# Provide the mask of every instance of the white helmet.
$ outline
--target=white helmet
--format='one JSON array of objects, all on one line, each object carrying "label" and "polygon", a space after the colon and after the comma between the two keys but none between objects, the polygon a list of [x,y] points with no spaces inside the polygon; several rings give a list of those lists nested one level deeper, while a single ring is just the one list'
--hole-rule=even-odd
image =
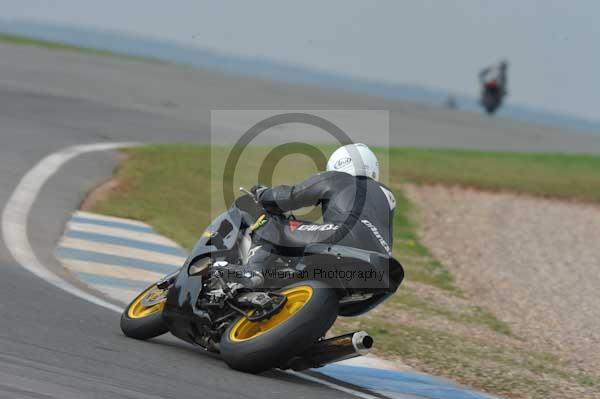
[{"label": "white helmet", "polygon": [[367,176],[377,181],[379,178],[379,163],[375,155],[365,144],[359,143],[342,146],[337,149],[330,157],[327,163],[327,171],[338,171],[347,173],[354,176]]}]

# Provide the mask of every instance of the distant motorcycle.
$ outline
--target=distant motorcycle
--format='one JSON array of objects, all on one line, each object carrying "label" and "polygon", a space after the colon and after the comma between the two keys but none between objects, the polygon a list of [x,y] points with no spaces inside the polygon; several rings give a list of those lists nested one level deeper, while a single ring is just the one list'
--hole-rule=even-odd
[{"label": "distant motorcycle", "polygon": [[492,81],[485,84],[482,91],[481,98],[481,104],[489,115],[493,114],[502,104],[502,101],[504,97],[504,94],[501,88],[500,89],[495,81]]},{"label": "distant motorcycle", "polygon": [[[121,318],[121,329],[126,336],[138,339],[149,339],[168,332],[181,339],[220,355],[230,367],[246,372],[257,373],[273,368],[301,370],[315,367],[367,353],[373,345],[373,339],[365,332],[361,331],[327,339],[323,338],[338,316],[355,316],[365,313],[381,303],[396,291],[405,276],[402,266],[393,257],[370,251],[337,245],[323,244],[312,244],[304,248],[302,256],[292,263],[281,264],[281,271],[268,286],[280,287],[272,290],[251,290],[236,287],[235,283],[225,282],[218,268],[230,265],[243,265],[248,256],[251,241],[250,230],[264,219],[265,213],[251,193],[243,190],[246,194],[236,199],[232,207],[214,220],[199,240],[183,265],[178,271],[165,277],[145,290],[126,307]],[[319,280],[310,270],[332,268],[356,273],[361,270],[381,272],[383,277],[380,284],[366,288],[352,280],[335,278]],[[289,279],[300,272],[312,277],[299,281]],[[277,216],[296,220],[291,213]]]},{"label": "distant motorcycle", "polygon": [[489,115],[493,114],[500,107],[507,92],[506,88],[507,84],[507,63],[503,61],[497,65],[486,68],[480,72],[480,80],[482,88],[480,103]]}]

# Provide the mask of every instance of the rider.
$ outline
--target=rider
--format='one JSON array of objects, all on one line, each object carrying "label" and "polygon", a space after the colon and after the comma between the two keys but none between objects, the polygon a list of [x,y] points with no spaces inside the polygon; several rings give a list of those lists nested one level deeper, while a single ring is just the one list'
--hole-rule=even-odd
[{"label": "rider", "polygon": [[508,64],[505,60],[491,66],[487,67],[480,71],[479,76],[480,81],[484,87],[488,88],[497,89],[501,92],[502,95],[506,94],[507,88],[507,72]]},{"label": "rider", "polygon": [[[253,232],[253,244],[242,277],[234,280],[248,288],[255,288],[264,283],[263,271],[270,263],[283,256],[300,256],[305,246],[312,243],[326,243],[337,244],[374,251],[391,256],[393,240],[393,221],[396,201],[392,191],[379,182],[379,163],[375,155],[364,143],[342,146],[332,154],[327,163],[327,171],[317,174],[298,184],[290,186],[282,185],[270,188],[259,185],[253,187],[252,190],[260,204],[268,213],[266,222]],[[281,213],[309,206],[321,206],[323,224],[285,218]]]}]

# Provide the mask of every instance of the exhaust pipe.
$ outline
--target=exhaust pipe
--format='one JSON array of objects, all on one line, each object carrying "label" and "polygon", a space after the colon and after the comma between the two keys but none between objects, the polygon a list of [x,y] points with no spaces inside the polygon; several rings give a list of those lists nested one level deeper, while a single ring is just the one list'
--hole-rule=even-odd
[{"label": "exhaust pipe", "polygon": [[364,331],[360,331],[331,338],[320,341],[313,345],[304,355],[291,359],[284,368],[291,368],[296,371],[304,370],[310,368],[314,368],[321,367],[327,364],[356,357],[367,354],[372,347],[374,342],[373,338]]}]

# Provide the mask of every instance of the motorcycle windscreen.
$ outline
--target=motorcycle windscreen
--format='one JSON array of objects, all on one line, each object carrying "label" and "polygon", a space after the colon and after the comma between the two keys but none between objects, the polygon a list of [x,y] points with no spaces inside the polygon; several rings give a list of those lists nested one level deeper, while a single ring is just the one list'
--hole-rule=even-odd
[{"label": "motorcycle windscreen", "polygon": [[237,208],[231,208],[214,219],[204,232],[192,250],[189,260],[192,261],[197,258],[209,254],[215,254],[230,251],[236,248],[238,236],[242,223],[242,214]]}]

